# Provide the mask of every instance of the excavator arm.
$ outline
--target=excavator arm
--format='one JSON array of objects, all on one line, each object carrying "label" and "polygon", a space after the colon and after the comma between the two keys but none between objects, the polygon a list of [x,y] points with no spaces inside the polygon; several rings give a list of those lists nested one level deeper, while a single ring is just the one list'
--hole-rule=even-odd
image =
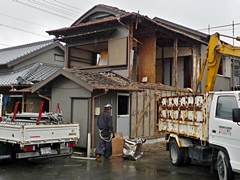
[{"label": "excavator arm", "polygon": [[[206,76],[204,91],[205,92],[213,91],[218,71],[222,57],[222,55],[228,55],[240,57],[240,47],[230,45],[220,40],[219,36],[221,36],[217,33],[216,33],[212,35],[211,34],[207,49],[205,57],[204,57],[202,65],[200,74],[198,80],[198,86],[199,86],[202,80],[203,74],[206,67],[207,65]],[[240,40],[240,37],[237,37],[236,40]]]}]

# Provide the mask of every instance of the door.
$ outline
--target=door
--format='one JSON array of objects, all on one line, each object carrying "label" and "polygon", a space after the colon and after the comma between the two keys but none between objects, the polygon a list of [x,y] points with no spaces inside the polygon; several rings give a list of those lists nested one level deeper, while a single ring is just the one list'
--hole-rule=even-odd
[{"label": "door", "polygon": [[130,126],[129,108],[129,94],[118,94],[117,103],[117,117],[116,132],[122,132],[123,136],[123,138],[127,139],[129,138]]},{"label": "door", "polygon": [[232,121],[232,109],[235,108],[239,108],[237,99],[234,94],[232,95],[222,95],[214,98],[217,101],[213,101],[213,104],[216,104],[214,109],[215,109],[214,113],[211,109],[210,123],[209,130],[210,137],[209,135],[209,142],[214,145],[220,146],[226,149],[229,155],[231,162],[232,168],[235,169],[240,169],[240,158],[239,154],[240,150],[240,141],[239,137],[240,133],[240,126],[236,123]]},{"label": "door", "polygon": [[88,118],[89,108],[89,100],[87,99],[72,99],[72,121],[73,123],[77,123],[79,124],[80,132],[80,138],[77,145],[78,147],[87,148],[87,140],[88,126],[88,122],[89,116]]}]

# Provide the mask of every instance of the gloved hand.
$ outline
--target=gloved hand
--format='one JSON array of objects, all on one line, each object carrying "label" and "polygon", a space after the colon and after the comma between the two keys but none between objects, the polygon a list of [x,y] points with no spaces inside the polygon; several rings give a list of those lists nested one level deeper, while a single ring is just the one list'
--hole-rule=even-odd
[{"label": "gloved hand", "polygon": [[112,132],[112,138],[115,138],[115,134],[116,133]]}]

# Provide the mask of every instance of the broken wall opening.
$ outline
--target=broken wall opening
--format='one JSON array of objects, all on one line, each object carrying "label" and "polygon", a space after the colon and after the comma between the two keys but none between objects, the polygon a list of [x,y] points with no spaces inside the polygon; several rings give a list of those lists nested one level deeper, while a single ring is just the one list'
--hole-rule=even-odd
[{"label": "broken wall opening", "polygon": [[[174,47],[174,38],[170,37],[170,36],[166,38],[163,34],[155,36],[155,32],[151,34],[143,35],[138,37],[139,43],[133,43],[134,56],[133,60],[132,75],[132,79],[136,81],[142,82],[143,78],[146,77],[148,83],[160,83],[166,85],[173,86],[177,86],[183,88],[192,87],[193,78],[193,45],[186,41],[182,40],[178,40],[178,44],[177,47]],[[174,53],[178,54],[177,55],[177,72],[175,71],[174,58]]]},{"label": "broken wall opening", "polygon": [[127,39],[128,38],[125,37],[121,38],[109,39],[108,41],[102,42],[97,42],[93,44],[81,45],[74,47],[69,48],[69,54],[70,66],[71,68],[75,67],[79,67],[100,66],[126,65],[127,63]]},{"label": "broken wall opening", "polygon": [[159,107],[157,102],[160,97],[174,96],[181,95],[185,95],[191,93],[186,89],[180,88],[176,89],[175,87],[168,86],[157,84],[153,84],[149,83],[145,84],[141,83],[143,84],[138,84],[139,88],[145,89],[143,91],[139,92],[132,92],[131,99],[131,111],[130,124],[131,130],[130,137],[133,138],[137,137],[146,138],[146,139],[156,137],[161,135],[163,135],[158,132],[158,115],[157,110]]}]

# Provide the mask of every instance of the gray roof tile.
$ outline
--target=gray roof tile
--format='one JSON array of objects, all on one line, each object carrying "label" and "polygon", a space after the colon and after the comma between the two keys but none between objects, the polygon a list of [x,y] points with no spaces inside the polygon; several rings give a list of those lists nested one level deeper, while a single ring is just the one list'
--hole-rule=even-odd
[{"label": "gray roof tile", "polygon": [[20,77],[24,80],[20,83],[23,85],[32,85],[34,81],[35,82],[39,82],[44,80],[50,76],[58,70],[62,68],[62,67],[54,65],[40,63],[36,63],[32,65],[24,68],[20,70],[10,73],[5,74],[1,73],[0,74],[0,86],[4,86],[17,85],[18,83],[17,78]]},{"label": "gray roof tile", "polygon": [[124,89],[133,88],[129,80],[115,73],[108,71],[103,72],[87,71],[87,70],[85,71],[77,69],[63,69],[66,71],[72,74],[80,79],[84,81],[93,87],[97,89],[105,88],[114,89],[114,88],[119,89]]},{"label": "gray roof tile", "polygon": [[50,40],[49,40],[38,42],[22,45],[8,48],[0,49],[0,65],[6,64],[15,60],[22,57],[39,50],[48,46],[54,43],[54,40],[52,39]]}]

